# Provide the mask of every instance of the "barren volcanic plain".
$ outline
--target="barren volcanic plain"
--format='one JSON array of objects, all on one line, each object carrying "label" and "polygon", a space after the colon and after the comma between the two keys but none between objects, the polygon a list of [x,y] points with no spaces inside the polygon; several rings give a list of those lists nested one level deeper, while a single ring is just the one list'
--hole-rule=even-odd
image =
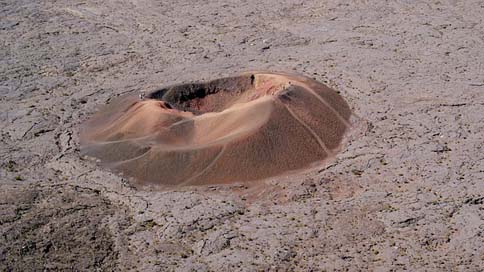
[{"label": "barren volcanic plain", "polygon": [[[0,1],[0,271],[11,271],[337,271],[484,271],[484,30],[484,1],[334,1],[255,1],[119,0],[115,1],[33,0]],[[193,89],[192,81],[225,86],[208,88],[210,95],[188,102],[175,95]],[[234,97],[231,83],[223,80],[247,71],[267,71],[233,78],[236,84]],[[184,185],[159,188],[160,179],[164,185]],[[323,96],[332,93],[338,102]],[[319,100],[332,106],[323,109]],[[158,131],[176,126],[165,134]],[[337,111],[340,119],[329,117]],[[177,86],[172,94],[167,86]],[[146,153],[151,160],[139,159]]]}]

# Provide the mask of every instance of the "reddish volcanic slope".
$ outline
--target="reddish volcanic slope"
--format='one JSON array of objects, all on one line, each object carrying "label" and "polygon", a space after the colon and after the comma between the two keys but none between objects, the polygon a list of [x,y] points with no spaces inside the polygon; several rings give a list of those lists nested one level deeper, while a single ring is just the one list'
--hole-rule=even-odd
[{"label": "reddish volcanic slope", "polygon": [[81,136],[81,149],[84,154],[99,159],[103,165],[134,178],[138,184],[182,185],[222,184],[263,179],[287,172],[306,168],[333,156],[340,146],[343,136],[349,129],[351,112],[345,101],[333,90],[311,79],[301,76],[276,73],[247,73],[236,77],[224,78],[205,83],[184,84],[165,88],[148,94],[143,99],[136,96],[123,96],[106,106],[83,125]]}]

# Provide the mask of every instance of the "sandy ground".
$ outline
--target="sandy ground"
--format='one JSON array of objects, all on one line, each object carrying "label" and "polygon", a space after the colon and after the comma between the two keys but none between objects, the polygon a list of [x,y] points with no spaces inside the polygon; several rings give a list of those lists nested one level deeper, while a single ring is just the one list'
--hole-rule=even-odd
[{"label": "sandy ground", "polygon": [[[61,0],[57,1],[8,0],[0,2],[0,94],[1,158],[0,187],[0,271],[56,270],[211,271],[331,271],[335,270],[412,271],[483,271],[484,264],[484,1],[364,1],[288,1],[239,1]],[[297,177],[285,177],[272,181],[274,187],[255,198],[244,188],[213,187],[155,192],[135,190],[122,178],[102,169],[79,155],[79,124],[115,95],[152,89],[167,85],[232,75],[247,70],[265,70],[295,72],[311,76],[341,92],[361,120],[362,127],[333,163],[318,171]]]}]

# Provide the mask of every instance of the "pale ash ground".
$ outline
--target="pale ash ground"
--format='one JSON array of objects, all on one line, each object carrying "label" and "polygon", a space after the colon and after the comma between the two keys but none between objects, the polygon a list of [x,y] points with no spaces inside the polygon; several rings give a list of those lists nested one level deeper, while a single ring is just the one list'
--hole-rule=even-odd
[{"label": "pale ash ground", "polygon": [[[484,149],[484,1],[478,1],[159,1],[8,1],[0,2],[0,111],[1,124],[0,269],[20,271],[51,269],[161,271],[252,271],[256,270],[303,271],[343,270],[480,271],[484,270]],[[244,189],[232,190],[215,187],[194,191],[142,192],[130,188],[124,180],[79,157],[78,125],[104,103],[117,94],[147,90],[176,83],[215,78],[253,69],[296,72],[312,76],[339,90],[362,120],[360,135],[349,142],[336,161],[323,171],[296,178],[273,181],[279,188],[266,192],[257,200],[242,197]]]}]

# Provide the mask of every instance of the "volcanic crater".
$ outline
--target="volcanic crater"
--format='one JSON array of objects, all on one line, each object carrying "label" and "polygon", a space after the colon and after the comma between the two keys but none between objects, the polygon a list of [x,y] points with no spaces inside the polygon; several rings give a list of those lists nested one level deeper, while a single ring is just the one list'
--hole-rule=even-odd
[{"label": "volcanic crater", "polygon": [[351,111],[344,99],[335,91],[316,81],[304,76],[280,73],[252,72],[202,83],[193,83],[171,86],[143,95],[129,95],[116,98],[82,125],[80,137],[82,154],[99,159],[101,164],[134,179],[136,185],[193,185],[224,184],[255,181],[320,165],[332,158],[340,148],[345,134],[349,131]]}]

